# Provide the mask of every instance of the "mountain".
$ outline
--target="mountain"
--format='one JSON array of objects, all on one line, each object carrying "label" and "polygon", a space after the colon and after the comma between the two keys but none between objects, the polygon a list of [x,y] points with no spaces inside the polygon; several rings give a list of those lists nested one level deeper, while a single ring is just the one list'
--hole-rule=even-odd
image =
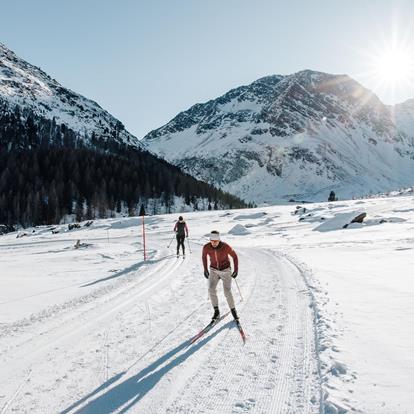
[{"label": "mountain", "polygon": [[330,191],[334,190],[341,199],[369,193],[383,191],[414,184],[414,100],[391,108],[384,105],[377,96],[347,75],[334,75],[306,70],[288,76],[275,75],[262,78],[249,85],[233,89],[220,97],[202,104],[197,104],[179,114],[168,123],[145,136],[143,142],[147,148],[185,170],[190,174],[250,201],[258,203],[272,203],[290,200],[326,200]]},{"label": "mountain", "polygon": [[11,226],[18,224],[25,226],[56,223],[66,221],[111,217],[118,215],[135,215],[142,204],[147,212],[153,214],[194,209],[246,207],[245,202],[196,179],[144,149],[137,138],[128,132],[120,122],[96,103],[63,87],[41,70],[19,58],[0,43],[0,224]]},{"label": "mountain", "polygon": [[85,142],[89,141],[93,134],[105,140],[114,140],[139,147],[139,140],[127,131],[122,123],[102,108],[95,102],[65,88],[39,68],[30,64],[17,56],[4,45],[0,43],[0,108],[4,112],[6,108],[13,108],[17,106],[23,110],[30,111],[43,118],[50,120],[54,119],[57,124],[63,124],[80,135]]}]

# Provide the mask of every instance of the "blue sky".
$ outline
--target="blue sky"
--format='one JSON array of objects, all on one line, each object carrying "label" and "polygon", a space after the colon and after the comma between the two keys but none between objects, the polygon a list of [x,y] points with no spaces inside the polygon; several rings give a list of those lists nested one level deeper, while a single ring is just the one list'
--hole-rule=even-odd
[{"label": "blue sky", "polygon": [[311,69],[334,73],[347,73],[375,92],[387,104],[398,102],[414,97],[414,85],[406,80],[393,89],[388,85],[380,87],[377,80],[368,72],[375,53],[380,53],[393,38],[411,45],[411,36],[414,32],[414,2],[404,1],[330,0],[277,1],[265,0],[166,0],[136,1],[76,0],[66,1],[38,0],[0,1],[0,41],[29,62],[40,67],[63,85],[94,100],[122,121],[131,132],[140,138],[150,131],[164,124],[179,112],[196,103],[214,98],[233,88],[270,74],[290,74],[303,69]]}]

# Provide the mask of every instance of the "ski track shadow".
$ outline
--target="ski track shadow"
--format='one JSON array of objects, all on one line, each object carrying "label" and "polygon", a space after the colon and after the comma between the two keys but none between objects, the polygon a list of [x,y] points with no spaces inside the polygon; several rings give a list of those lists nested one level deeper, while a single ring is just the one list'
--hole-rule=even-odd
[{"label": "ski track shadow", "polygon": [[87,283],[80,286],[81,287],[87,287],[92,286],[96,284],[120,277],[131,272],[136,271],[144,265],[149,265],[157,263],[170,258],[175,257],[174,255],[168,255],[161,258],[154,260],[150,260],[142,261],[138,263],[136,263],[110,276]]},{"label": "ski track shadow", "polygon": [[[137,403],[151,390],[152,390],[163,377],[174,368],[180,365],[216,336],[222,331],[232,327],[231,320],[204,339],[201,339],[192,346],[188,339],[136,374],[110,389],[103,394],[90,401],[83,407],[73,412],[77,414],[90,414],[94,413],[105,414],[116,412],[120,414],[126,412]],[[116,375],[101,385],[89,394],[67,408],[60,412],[60,414],[67,414],[86,401],[118,380],[128,372],[125,371]],[[162,365],[174,356],[176,357],[162,367]],[[177,356],[183,349],[185,352]]]}]

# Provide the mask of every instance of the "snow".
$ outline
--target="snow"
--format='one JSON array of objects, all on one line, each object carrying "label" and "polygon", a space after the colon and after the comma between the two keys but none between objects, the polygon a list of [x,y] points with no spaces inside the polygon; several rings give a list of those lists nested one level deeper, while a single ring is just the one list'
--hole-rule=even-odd
[{"label": "snow", "polygon": [[244,226],[240,224],[238,224],[231,228],[228,233],[232,235],[246,235],[250,233],[248,229]]},{"label": "snow", "polygon": [[[17,104],[21,110],[28,108],[38,115],[47,119],[55,119],[57,124],[64,124],[79,134],[85,140],[90,140],[93,133],[100,137],[113,140],[112,133],[121,125],[119,121],[93,101],[62,86],[39,68],[28,63],[17,56],[0,42],[0,102],[5,103],[13,111]],[[141,147],[139,140],[124,129],[120,129],[117,140]]]},{"label": "snow", "polygon": [[[311,201],[327,200],[331,189],[342,199],[358,197],[412,185],[414,178],[414,102],[410,101],[393,107],[385,107],[375,95],[347,76],[337,76],[307,71],[303,71],[282,78],[277,82],[269,82],[266,91],[256,90],[257,82],[239,89],[239,93],[231,91],[215,100],[194,107],[173,119],[167,124],[144,137],[143,142],[150,150],[194,176],[257,205],[286,203],[289,199]],[[182,122],[183,118],[189,118],[192,122]]]},{"label": "snow", "polygon": [[[337,213],[331,218],[327,220],[323,216],[319,217],[320,221],[322,219],[326,220],[313,230],[324,232],[322,231],[329,231],[341,229],[345,227],[350,228],[356,224],[360,223],[352,223],[351,225],[352,220],[364,212],[357,210],[353,211],[344,213]],[[311,212],[306,215],[312,217]]]},{"label": "snow", "polygon": [[[168,250],[176,215],[146,217],[148,260],[144,262],[140,218],[97,220],[91,226],[69,231],[64,225],[56,226],[60,233],[52,234],[52,226],[27,229],[25,237],[17,238],[17,231],[0,237],[1,266],[0,283],[0,412],[64,413],[346,413],[399,414],[412,412],[414,397],[412,386],[414,335],[414,284],[411,270],[414,265],[414,196],[408,195],[341,202],[265,207],[250,210],[194,212],[185,214],[190,233],[185,259],[175,257],[175,242]],[[217,229],[239,255],[239,274],[233,287],[238,311],[248,339],[245,345],[229,316],[195,344],[189,346],[189,339],[208,323],[212,313],[201,263],[201,250],[211,229]],[[360,212],[368,213],[363,222],[342,226]],[[227,307],[221,285],[219,289],[220,307],[223,313]],[[320,226],[329,224],[329,231],[320,231]],[[78,239],[82,247],[74,248]]]}]

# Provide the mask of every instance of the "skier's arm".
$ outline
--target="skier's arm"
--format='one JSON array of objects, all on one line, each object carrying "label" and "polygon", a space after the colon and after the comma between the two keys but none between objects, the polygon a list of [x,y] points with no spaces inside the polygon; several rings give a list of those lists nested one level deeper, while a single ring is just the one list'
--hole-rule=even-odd
[{"label": "skier's arm", "polygon": [[208,269],[207,268],[207,248],[208,247],[204,246],[202,252],[202,259],[204,271],[205,273]]},{"label": "skier's arm", "polygon": [[233,261],[234,267],[233,271],[237,273],[238,271],[238,257],[235,251],[229,246],[228,249],[228,254],[232,257]]},{"label": "skier's arm", "polygon": [[188,228],[186,222],[185,225],[186,237],[188,237]]},{"label": "skier's arm", "polygon": [[178,223],[177,221],[174,227],[174,230],[172,231],[177,232]]}]

